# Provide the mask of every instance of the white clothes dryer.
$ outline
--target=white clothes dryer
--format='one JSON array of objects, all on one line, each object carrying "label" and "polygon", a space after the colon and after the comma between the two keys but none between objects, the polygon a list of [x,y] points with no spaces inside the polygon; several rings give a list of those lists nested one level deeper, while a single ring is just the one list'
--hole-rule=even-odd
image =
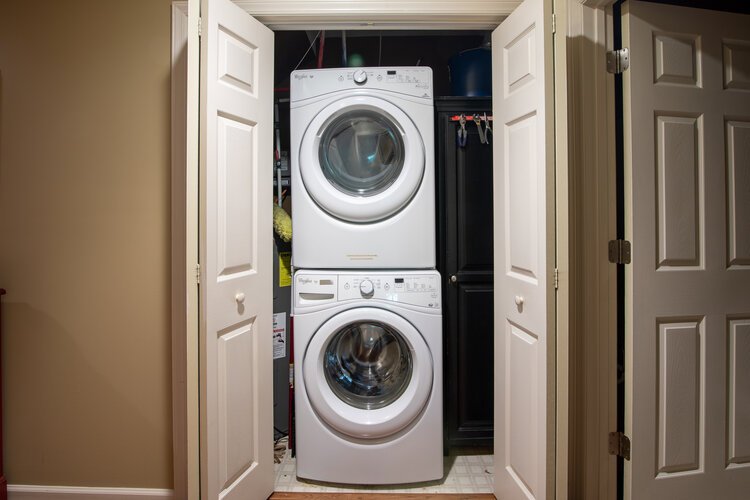
[{"label": "white clothes dryer", "polygon": [[431,69],[426,67],[397,67],[393,68],[348,68],[294,71],[291,76],[290,111],[293,241],[293,263],[296,268],[332,269],[370,268],[391,269],[429,269],[435,267],[435,206],[434,113]]},{"label": "white clothes dryer", "polygon": [[318,481],[355,484],[395,484],[436,480],[443,477],[442,326],[440,276],[436,271],[381,272],[300,270],[294,276],[294,327],[295,433],[297,476]]}]

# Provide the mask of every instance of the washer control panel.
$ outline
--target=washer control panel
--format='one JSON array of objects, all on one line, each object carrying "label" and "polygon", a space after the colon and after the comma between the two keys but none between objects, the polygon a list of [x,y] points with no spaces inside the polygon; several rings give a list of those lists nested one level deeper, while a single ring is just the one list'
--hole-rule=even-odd
[{"label": "washer control panel", "polygon": [[342,274],[322,274],[303,272],[295,273],[295,303],[300,306],[311,305],[315,303],[338,302],[353,300],[385,300],[433,309],[441,309],[440,274],[436,271],[421,273],[417,271],[408,271],[401,274],[376,272],[366,274],[358,272]]},{"label": "washer control panel", "polygon": [[344,90],[359,89],[387,90],[414,97],[428,99],[432,103],[432,70],[428,67],[366,67],[362,68],[342,68],[307,70],[294,71],[291,75],[290,98],[292,102],[299,101]]},{"label": "washer control panel", "polygon": [[440,284],[438,275],[386,274],[358,274],[356,275],[338,275],[338,301],[356,299],[378,299],[404,303],[431,308],[440,308]]}]

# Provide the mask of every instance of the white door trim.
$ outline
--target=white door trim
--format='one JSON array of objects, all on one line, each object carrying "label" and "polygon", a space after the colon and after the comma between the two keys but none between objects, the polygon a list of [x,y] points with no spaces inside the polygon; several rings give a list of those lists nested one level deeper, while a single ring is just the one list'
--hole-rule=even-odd
[{"label": "white door trim", "polygon": [[474,0],[439,2],[432,0],[359,0],[355,2],[348,0],[237,0],[236,3],[254,17],[274,30],[361,29],[433,29],[452,30],[463,29],[492,30],[520,4],[522,0]]},{"label": "white door trim", "polygon": [[567,161],[569,166],[569,275],[560,274],[560,285],[570,287],[568,324],[569,412],[568,492],[571,498],[587,500],[616,498],[616,459],[608,454],[607,437],[609,432],[616,430],[617,419],[616,396],[617,355],[616,304],[616,266],[608,262],[607,241],[616,238],[614,104],[614,77],[607,73],[605,63],[606,51],[612,46],[611,11],[612,0],[580,0],[568,2],[567,10],[558,15],[558,29],[567,33],[568,77],[567,81],[568,119]]},{"label": "white door trim", "polygon": [[[197,64],[197,49],[189,54],[187,40],[198,28],[190,25],[188,15],[188,1],[174,1],[172,5],[171,64],[171,214],[172,351],[173,481],[175,498],[197,499],[199,484],[198,438],[199,434],[198,374],[198,284],[196,278],[198,257],[196,244],[198,240],[197,183],[198,167],[188,154],[189,149],[198,146],[197,109],[190,112],[191,102],[197,100],[197,86],[188,80],[188,65]],[[195,130],[190,135],[187,130]]]}]

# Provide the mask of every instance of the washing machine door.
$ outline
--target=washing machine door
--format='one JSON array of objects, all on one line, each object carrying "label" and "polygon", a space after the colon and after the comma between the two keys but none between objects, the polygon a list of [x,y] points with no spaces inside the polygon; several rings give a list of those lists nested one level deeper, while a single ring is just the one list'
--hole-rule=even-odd
[{"label": "washing machine door", "polygon": [[314,410],[323,421],[337,431],[356,438],[374,439],[392,435],[407,427],[422,411],[429,400],[434,376],[432,355],[424,339],[411,323],[395,313],[377,308],[361,307],[348,310],[333,316],[320,327],[309,343],[304,356],[302,368],[306,393]]},{"label": "washing machine door", "polygon": [[298,162],[303,183],[308,193],[321,208],[336,218],[355,223],[372,223],[388,218],[403,208],[413,197],[418,190],[425,172],[425,153],[421,135],[411,119],[399,107],[388,101],[374,96],[352,96],[329,103],[311,122],[303,135]]}]

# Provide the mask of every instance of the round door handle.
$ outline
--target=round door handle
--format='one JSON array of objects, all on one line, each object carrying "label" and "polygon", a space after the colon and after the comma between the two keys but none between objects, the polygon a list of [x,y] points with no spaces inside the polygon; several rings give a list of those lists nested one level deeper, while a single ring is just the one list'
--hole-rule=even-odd
[{"label": "round door handle", "polygon": [[459,280],[458,279],[456,275],[451,275],[450,277],[450,281],[451,283],[455,283]]},{"label": "round door handle", "polygon": [[238,304],[240,304],[244,303],[245,298],[245,294],[242,292],[240,292],[235,295],[235,299]]},{"label": "round door handle", "polygon": [[521,306],[524,304],[524,297],[522,296],[516,295],[515,298],[515,304],[520,307]]}]

